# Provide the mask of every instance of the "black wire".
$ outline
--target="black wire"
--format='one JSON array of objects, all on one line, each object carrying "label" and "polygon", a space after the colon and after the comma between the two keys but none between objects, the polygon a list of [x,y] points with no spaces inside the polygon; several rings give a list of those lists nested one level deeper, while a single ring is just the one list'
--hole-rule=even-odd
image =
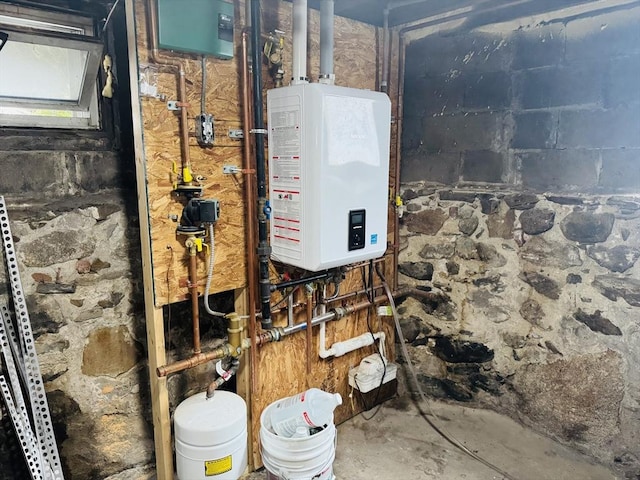
[{"label": "black wire", "polygon": [[[418,391],[421,401],[416,401],[416,406],[423,419],[443,438],[452,445],[467,455],[500,474],[504,480],[515,480],[515,478],[509,474],[471,450],[449,433],[443,428],[443,423],[435,413],[425,394],[421,387],[407,349],[398,316],[398,314],[391,291],[380,269],[376,265],[376,272],[382,282],[393,313],[394,322],[400,344],[400,350],[405,360],[408,369]],[[428,407],[428,412],[422,409],[423,404]],[[430,414],[433,419],[429,418]]]},{"label": "black wire", "polygon": [[300,285],[293,287],[291,291],[289,293],[285,294],[284,292],[282,293],[283,297],[275,304],[271,307],[272,310],[278,307],[283,303],[293,294],[300,288]]},{"label": "black wire", "polygon": [[375,308],[374,301],[373,274],[373,261],[370,261],[368,275],[368,279],[365,279],[365,269],[364,264],[361,268],[361,273],[363,284],[363,288],[371,305],[367,309],[367,315],[366,320],[368,331],[372,336],[374,344],[383,366],[383,374],[381,378],[380,383],[376,390],[376,395],[374,398],[373,406],[368,407],[363,393],[361,392],[357,382],[357,373],[354,377],[354,382],[360,394],[365,410],[368,411],[378,405],[378,407],[374,413],[368,418],[363,414],[363,418],[368,421],[374,418],[380,410],[381,404],[378,404],[381,391],[387,371],[386,364],[386,360],[382,354],[380,347],[375,341],[374,333],[370,323],[370,319],[371,309]]}]

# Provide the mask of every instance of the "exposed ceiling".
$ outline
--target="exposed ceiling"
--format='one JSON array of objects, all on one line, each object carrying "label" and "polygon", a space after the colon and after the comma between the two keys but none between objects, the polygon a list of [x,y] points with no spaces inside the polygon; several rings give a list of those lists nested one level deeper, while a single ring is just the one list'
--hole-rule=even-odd
[{"label": "exposed ceiling", "polygon": [[[526,16],[554,11],[568,7],[596,3],[600,5],[609,3],[613,6],[626,2],[624,0],[557,0],[335,0],[335,14],[382,27],[385,8],[389,8],[389,26],[402,25],[419,20],[434,17],[434,21],[447,15],[462,16],[468,20],[467,25],[481,25],[506,21]],[[109,10],[116,0],[31,0],[32,3],[38,3],[99,14]],[[322,0],[308,0],[308,7],[318,9]]]},{"label": "exposed ceiling", "polygon": [[[383,14],[385,7],[389,7],[389,26],[396,26],[405,24],[430,17],[439,16],[449,13],[454,14],[458,11],[475,24],[485,24],[501,22],[525,16],[555,11],[567,7],[597,2],[601,4],[606,3],[601,0],[335,0],[335,14],[379,26],[383,25]],[[308,0],[308,5],[316,9],[320,9],[320,0]],[[614,5],[622,2],[613,0],[609,3]]]}]

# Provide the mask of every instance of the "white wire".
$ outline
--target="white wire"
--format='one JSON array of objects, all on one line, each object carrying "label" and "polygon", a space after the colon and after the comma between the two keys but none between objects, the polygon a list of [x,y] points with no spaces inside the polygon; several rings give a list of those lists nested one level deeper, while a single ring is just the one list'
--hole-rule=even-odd
[{"label": "white wire", "polygon": [[214,227],[213,223],[209,223],[209,235],[210,243],[209,248],[210,252],[209,256],[208,267],[207,280],[205,289],[203,302],[206,312],[214,316],[224,317],[227,316],[223,313],[215,311],[210,308],[208,299],[211,285],[212,281],[214,265],[215,254],[214,235]]},{"label": "white wire", "polygon": [[105,22],[103,26],[102,32],[104,33],[111,18],[111,17],[115,10],[120,0],[116,0],[108,14],[106,18]]}]

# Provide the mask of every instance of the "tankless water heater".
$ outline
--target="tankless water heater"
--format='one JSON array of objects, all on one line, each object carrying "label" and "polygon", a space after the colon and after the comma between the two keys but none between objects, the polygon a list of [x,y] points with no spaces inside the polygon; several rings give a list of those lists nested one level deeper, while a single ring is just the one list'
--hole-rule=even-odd
[{"label": "tankless water heater", "polygon": [[386,251],[388,203],[390,129],[390,101],[384,93],[315,83],[294,85],[271,90],[267,94],[269,169],[269,198],[272,211],[270,226],[270,240],[272,248],[272,259],[311,271],[317,271],[379,257]]}]

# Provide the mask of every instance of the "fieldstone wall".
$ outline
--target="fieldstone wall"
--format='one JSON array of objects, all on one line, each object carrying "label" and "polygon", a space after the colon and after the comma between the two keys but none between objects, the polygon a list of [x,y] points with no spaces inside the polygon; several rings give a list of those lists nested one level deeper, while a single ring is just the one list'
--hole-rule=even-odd
[{"label": "fieldstone wall", "polygon": [[[36,213],[30,206],[16,209],[17,199],[7,199],[22,282],[36,342],[36,350],[46,388],[57,440],[67,479],[103,479],[112,474],[151,464],[153,449],[144,344],[145,337],[137,217],[130,212],[120,193],[103,193],[85,197],[63,199]],[[8,416],[3,416],[1,432],[0,478],[16,480],[28,478],[22,457],[10,426]],[[7,299],[7,286],[3,268],[0,277],[0,294]]]},{"label": "fieldstone wall", "polygon": [[[36,341],[36,348],[66,480],[148,480],[153,470],[153,438],[145,347],[145,333],[139,234],[129,99],[124,9],[117,8],[104,38],[113,59],[115,98],[101,101],[102,131],[89,131],[0,128],[0,163],[4,166],[0,181],[0,192],[7,204],[21,278]],[[30,478],[8,417],[0,400],[0,480],[26,480]],[[5,302],[9,296],[4,262],[0,259],[0,299]],[[57,0],[56,5],[67,8],[69,2]],[[99,18],[108,13],[101,10],[93,13]]]},{"label": "fieldstone wall", "polygon": [[404,213],[401,223],[400,284],[414,287],[400,305],[403,327],[421,384],[432,396],[477,404],[504,412],[530,426],[589,453],[630,479],[640,478],[640,267],[640,87],[640,8],[613,9],[558,19],[549,15],[471,30],[459,26],[410,43],[407,49],[402,162]]},{"label": "fieldstone wall", "polygon": [[400,259],[400,284],[414,286],[413,293],[400,303],[403,328],[423,386],[432,396],[476,403],[505,412],[546,433],[585,450],[607,464],[615,465],[635,480],[640,470],[640,321],[640,197],[581,197],[406,188],[403,194],[409,211],[402,219],[403,244]]},{"label": "fieldstone wall", "polygon": [[[121,191],[115,190],[76,197],[62,197],[57,201],[36,207],[24,198],[8,197],[7,201],[19,267],[58,446],[67,480],[148,480],[154,473],[154,449],[146,350],[146,341],[138,218],[133,197]],[[192,343],[190,302],[181,302],[165,310],[165,319],[168,362],[192,355]],[[0,480],[28,480],[29,476],[8,416],[4,414],[0,420]],[[202,390],[215,377],[213,364],[207,364],[169,378],[171,408],[188,396]],[[226,323],[203,313],[201,335],[203,348],[210,349],[222,342],[226,332]],[[233,292],[210,297],[210,305],[218,311],[230,312],[234,307]],[[9,294],[3,262],[0,271],[0,298],[5,302]]]}]

